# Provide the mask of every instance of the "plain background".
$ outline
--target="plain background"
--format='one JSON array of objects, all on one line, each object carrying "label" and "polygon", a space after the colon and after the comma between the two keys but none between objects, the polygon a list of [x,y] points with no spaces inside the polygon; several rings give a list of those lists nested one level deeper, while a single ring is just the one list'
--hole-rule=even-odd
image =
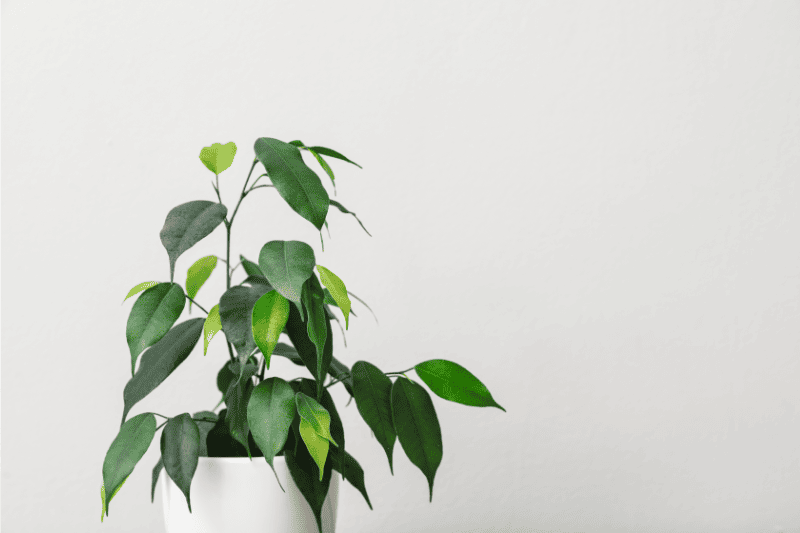
[{"label": "plain background", "polygon": [[[304,240],[376,313],[380,324],[356,301],[346,347],[334,326],[335,354],[346,364],[367,359],[386,371],[399,371],[434,357],[457,361],[478,376],[507,410],[468,407],[433,397],[443,433],[444,455],[429,504],[426,479],[395,444],[395,473],[340,385],[332,389],[345,423],[348,449],[363,465],[374,512],[351,485],[343,484],[338,527],[344,532],[800,532],[800,5],[797,1],[531,2],[420,1],[398,2],[58,2],[3,0],[2,15],[2,529],[8,532],[162,532],[161,503],[150,504],[150,473],[159,449],[153,444],[112,504],[110,518],[99,524],[102,459],[118,430],[124,385],[130,377],[125,325],[133,300],[120,304],[130,288],[146,280],[168,281],[168,260],[158,236],[168,210],[191,199],[215,200],[210,173],[197,158],[203,146],[234,141],[240,149],[231,168],[219,176],[223,200],[232,210],[254,156],[252,143],[264,136],[332,147],[364,167],[333,160],[339,201],[358,214],[373,237],[366,236],[353,217],[332,210],[323,253],[318,233],[270,189],[258,189],[244,201],[233,226],[232,250],[254,260],[265,241]],[[204,359],[199,347],[164,384],[132,410],[175,415],[216,405],[215,374],[228,355],[217,339]],[[188,266],[203,255],[225,253],[223,226],[177,261],[176,280],[183,283]],[[220,268],[197,295],[207,309],[221,296],[225,281]],[[288,379],[304,374],[301,368],[277,359],[272,373]]]}]

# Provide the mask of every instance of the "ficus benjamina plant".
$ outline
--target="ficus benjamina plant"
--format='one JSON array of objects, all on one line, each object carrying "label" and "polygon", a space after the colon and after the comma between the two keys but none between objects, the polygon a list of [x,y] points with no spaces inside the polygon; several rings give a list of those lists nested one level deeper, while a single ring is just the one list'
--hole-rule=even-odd
[{"label": "ficus benjamina plant", "polygon": [[[133,286],[123,302],[139,293],[131,309],[126,330],[132,376],[124,388],[121,428],[108,449],[102,468],[102,516],[108,516],[109,504],[145,453],[161,427],[160,458],[152,472],[151,501],[162,468],[184,494],[191,512],[190,486],[200,457],[263,457],[275,473],[274,457],[284,455],[289,473],[311,507],[321,532],[321,510],[334,469],[360,492],[371,509],[361,466],[346,449],[345,432],[328,388],[341,382],[386,455],[393,475],[393,446],[398,439],[408,458],[427,478],[431,502],[435,474],[443,456],[442,435],[432,400],[425,388],[405,375],[412,370],[440,398],[470,406],[502,408],[479,379],[457,363],[442,359],[427,360],[401,372],[384,372],[368,361],[358,361],[350,368],[333,356],[331,319],[342,325],[331,307],[338,307],[348,330],[352,296],[368,308],[331,269],[318,263],[312,247],[303,242],[274,240],[264,244],[253,262],[240,255],[236,266],[231,266],[231,228],[243,199],[259,188],[273,188],[294,211],[319,230],[323,253],[322,226],[326,225],[330,206],[354,217],[369,235],[356,215],[331,198],[319,177],[303,160],[302,150],[313,156],[335,185],[334,174],[324,156],[362,167],[333,149],[263,137],[255,141],[255,157],[236,206],[230,215],[220,196],[219,175],[231,166],[237,149],[233,142],[203,147],[198,158],[215,176],[211,183],[218,201],[196,200],[179,205],[168,212],[160,237],[169,261],[169,282],[149,281]],[[168,416],[147,412],[127,418],[132,408],[169,377],[202,340],[204,357],[211,342],[222,330],[229,357],[217,373],[216,385],[222,396],[214,410]],[[226,259],[212,255],[199,258],[188,268],[184,286],[174,280],[177,259],[221,225],[227,230]],[[198,293],[221,261],[224,265],[227,291],[208,309],[199,303]],[[311,374],[288,382],[277,376],[264,377],[274,355],[286,358]],[[176,323],[186,306],[190,314],[193,306],[206,315]],[[231,277],[241,265],[246,278],[234,285]],[[252,174],[259,162],[266,170],[250,184]],[[271,184],[257,182],[266,176]],[[159,426],[155,417],[166,419]],[[284,334],[290,343],[279,341]],[[213,412],[225,402],[224,410]]]}]

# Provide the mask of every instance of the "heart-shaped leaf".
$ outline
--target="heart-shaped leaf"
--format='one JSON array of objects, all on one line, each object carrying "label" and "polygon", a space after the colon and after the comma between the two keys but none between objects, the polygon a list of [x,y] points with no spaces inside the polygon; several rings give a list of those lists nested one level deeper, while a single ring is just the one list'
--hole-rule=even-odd
[{"label": "heart-shaped leaf", "polygon": [[360,168],[362,168],[361,166],[347,158],[342,154],[331,149],[319,146],[306,147],[310,151],[323,155],[336,158],[350,163]]},{"label": "heart-shaped leaf", "polygon": [[219,311],[219,304],[216,304],[210,311],[204,322],[203,330],[204,346],[204,356],[206,355],[208,346],[214,335],[220,331],[222,327]]},{"label": "heart-shaped leaf", "polygon": [[295,401],[298,413],[302,420],[306,421],[316,434],[338,446],[334,440],[330,432],[331,417],[327,410],[315,400],[302,392],[295,393]]},{"label": "heart-shaped leaf", "polygon": [[255,349],[256,345],[252,332],[252,316],[253,308],[257,301],[271,289],[269,285],[255,284],[249,287],[241,285],[232,287],[225,292],[220,299],[219,310],[222,328],[228,341],[232,343],[240,356],[248,357]]},{"label": "heart-shaped leaf", "polygon": [[493,398],[489,391],[481,381],[465,368],[458,364],[447,360],[439,359],[433,359],[416,365],[415,370],[422,381],[436,394],[444,399],[466,405],[483,407],[488,406],[493,406],[505,411]]},{"label": "heart-shaped leaf", "polygon": [[219,143],[215,143],[208,147],[204,147],[201,151],[199,158],[208,169],[216,175],[221,173],[230,167],[234,159],[237,150],[236,145],[232,142],[222,145]]},{"label": "heart-shaped leaf", "polygon": [[313,276],[313,270],[316,263],[313,250],[308,244],[298,241],[276,241],[267,242],[262,248],[259,257],[259,266],[272,287],[287,299],[299,304],[301,303],[302,287],[306,280]]},{"label": "heart-shaped leaf", "polygon": [[[193,299],[196,297],[197,293],[210,276],[217,264],[217,256],[211,255],[197,260],[187,271],[186,290],[186,294]],[[191,300],[189,303],[189,312],[191,312]]]},{"label": "heart-shaped leaf", "polygon": [[252,318],[252,332],[255,343],[264,356],[266,368],[269,369],[271,355],[285,326],[289,316],[289,301],[276,291],[270,291],[259,298],[253,307]]},{"label": "heart-shaped leaf", "polygon": [[377,366],[365,361],[358,361],[353,365],[352,370],[353,393],[359,413],[367,424],[386,453],[392,475],[393,471],[392,457],[396,436],[392,419],[391,395],[392,389],[392,381]]},{"label": "heart-shaped leaf", "polygon": [[129,475],[148,449],[155,435],[156,429],[156,421],[153,413],[142,413],[134,417],[122,425],[116,437],[107,451],[103,466],[103,485],[106,495],[111,494],[105,501],[106,516],[108,516],[108,505],[118,489]]},{"label": "heart-shaped leaf", "polygon": [[441,431],[432,400],[425,389],[420,385],[406,378],[397,378],[392,387],[391,402],[394,428],[402,447],[410,461],[421,470],[428,480],[431,502],[434,477],[443,457],[443,451]]},{"label": "heart-shaped leaf", "polygon": [[294,392],[291,386],[283,379],[276,377],[271,377],[258,384],[252,391],[247,407],[247,420],[254,440],[278,479],[273,464],[274,458],[284,446],[296,411]]},{"label": "heart-shaped leaf", "polygon": [[[362,494],[372,511],[372,507],[367,492],[364,481],[364,473],[362,468],[358,462],[347,452],[339,448],[334,447],[330,451],[330,457],[333,469],[341,472],[343,478],[349,482]],[[340,468],[343,461],[345,469]],[[338,459],[340,455],[343,459]]]},{"label": "heart-shaped leaf", "polygon": [[122,419],[123,423],[132,406],[149,394],[173,372],[177,366],[185,360],[199,340],[205,319],[195,318],[181,323],[174,327],[159,341],[145,352],[142,357],[139,369],[127,383],[124,390],[124,410]]},{"label": "heart-shaped leaf", "polygon": [[123,305],[127,299],[136,294],[140,292],[158,284],[158,282],[154,281],[150,281],[148,282],[144,282],[137,285],[130,290],[126,297],[123,301]]},{"label": "heart-shaped leaf", "polygon": [[329,203],[338,208],[342,212],[346,214],[350,214],[354,216],[364,231],[371,237],[371,235],[360,220],[355,213],[347,209],[340,203],[334,200],[330,200]]},{"label": "heart-shaped leaf", "polygon": [[143,350],[159,341],[166,334],[182,313],[186,301],[183,290],[177,283],[160,283],[148,289],[137,299],[132,308],[127,322],[126,335],[131,357],[132,376],[134,373],[137,359]]},{"label": "heart-shaped leaf", "polygon": [[175,263],[178,257],[208,235],[225,220],[227,213],[227,208],[220,203],[202,200],[198,200],[182,204],[172,209],[168,214],[160,234],[161,241],[168,253],[170,265],[170,281],[173,281]]},{"label": "heart-shaped leaf", "polygon": [[169,419],[164,428],[161,438],[161,452],[165,470],[169,476],[184,494],[186,499],[189,511],[191,514],[190,491],[191,482],[197,468],[200,444],[200,436],[199,429],[189,413],[185,413]]},{"label": "heart-shaped leaf", "polygon": [[349,329],[349,315],[351,306],[351,302],[348,296],[345,285],[340,278],[324,266],[318,265],[316,267],[320,274],[320,279],[335,301],[337,305],[342,311],[345,317],[346,325],[346,329]]},{"label": "heart-shaped leaf", "polygon": [[257,159],[264,165],[268,176],[279,193],[294,211],[314,225],[320,231],[325,221],[329,205],[329,196],[318,176],[304,163],[298,147],[275,139],[262,137],[257,140],[254,147]]}]

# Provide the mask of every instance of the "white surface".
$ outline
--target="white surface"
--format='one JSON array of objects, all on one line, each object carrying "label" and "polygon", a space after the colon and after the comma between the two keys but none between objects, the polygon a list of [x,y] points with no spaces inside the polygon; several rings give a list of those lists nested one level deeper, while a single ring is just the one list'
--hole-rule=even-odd
[{"label": "white surface", "polygon": [[[374,237],[368,237],[352,217],[333,211],[323,254],[317,233],[268,188],[247,197],[234,222],[232,252],[252,259],[269,239],[302,240],[377,313],[380,324],[356,301],[345,348],[335,327],[335,355],[348,365],[365,358],[386,371],[399,371],[434,357],[455,360],[477,375],[507,410],[471,408],[434,398],[445,444],[430,504],[426,480],[395,444],[393,478],[382,450],[339,385],[331,389],[346,427],[347,447],[363,466],[374,512],[351,485],[343,483],[338,522],[346,533],[553,532],[798,532],[800,523],[800,2],[654,2],[263,2],[53,2],[8,0],[2,3],[2,453],[2,527],[10,533],[162,532],[161,508],[149,502],[150,472],[158,457],[156,441],[113,502],[109,519],[99,524],[102,460],[119,427],[123,388],[130,377],[125,327],[132,301],[120,303],[137,282],[169,279],[168,259],[158,236],[168,210],[185,201],[216,198],[199,151],[214,142],[236,141],[240,153],[220,179],[223,201],[232,208],[250,165],[255,138],[267,136],[332,147],[364,167],[333,161],[339,201],[357,213]],[[204,359],[199,347],[165,384],[132,409],[174,416],[216,405],[215,374],[227,356],[217,339]],[[224,227],[177,260],[176,279],[200,256],[225,253]],[[199,292],[198,301],[209,309],[225,286],[221,270]],[[271,372],[288,379],[306,374],[280,359]]]},{"label": "white surface", "polygon": [[[318,528],[313,512],[292,478],[288,473],[285,458],[281,456],[273,459],[274,474],[263,457],[247,458],[217,458],[201,457],[190,487],[191,513],[188,508],[185,496],[174,482],[166,475],[166,470],[162,470],[158,481],[167,533],[226,533],[234,531],[243,531],[255,533],[318,533]],[[329,490],[321,511],[323,533],[335,533],[340,474],[334,471],[332,475]],[[280,487],[275,477],[275,472],[280,480]]]}]

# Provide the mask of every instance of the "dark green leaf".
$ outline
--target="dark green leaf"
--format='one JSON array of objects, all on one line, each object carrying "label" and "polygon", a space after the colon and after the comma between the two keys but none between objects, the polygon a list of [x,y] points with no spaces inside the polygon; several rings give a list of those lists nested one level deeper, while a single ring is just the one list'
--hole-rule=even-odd
[{"label": "dark green leaf", "polygon": [[303,285],[306,280],[313,276],[313,270],[316,263],[313,250],[308,244],[298,241],[281,241],[277,240],[266,243],[262,248],[259,255],[259,267],[272,287],[289,300],[300,305]]},{"label": "dark green leaf", "polygon": [[[200,289],[210,276],[217,264],[217,256],[211,255],[197,260],[187,271],[186,288],[186,293],[188,297],[194,299]],[[189,312],[191,312],[191,300],[189,303]]]},{"label": "dark green leaf", "polygon": [[154,496],[157,483],[159,475],[164,466],[163,462],[163,458],[160,456],[158,461],[154,467],[152,471],[151,497],[151,503],[155,502],[154,501]]},{"label": "dark green leaf", "polygon": [[330,205],[337,207],[340,211],[346,214],[352,214],[356,219],[361,226],[370,237],[371,235],[360,220],[355,213],[347,209],[340,203],[334,200],[329,200]]},{"label": "dark green leaf", "polygon": [[428,480],[431,502],[434,477],[443,457],[443,451],[441,431],[432,401],[426,390],[420,385],[406,378],[397,378],[392,387],[391,402],[394,428],[403,449],[411,462],[421,470]]},{"label": "dark green leaf", "polygon": [[[330,452],[331,456],[332,467],[341,473],[343,478],[349,482],[362,494],[372,511],[372,507],[367,492],[364,481],[364,473],[362,468],[358,462],[347,452],[340,448],[333,447]],[[344,463],[345,467],[343,470],[340,463]]]},{"label": "dark green leaf", "polygon": [[250,261],[240,255],[240,259],[243,267],[248,276],[265,277],[257,264]]},{"label": "dark green leaf", "polygon": [[294,211],[314,225],[320,231],[327,215],[329,204],[329,196],[318,176],[304,163],[298,147],[275,139],[263,137],[257,140],[254,147],[256,156],[265,168],[269,178],[279,193]]},{"label": "dark green leaf", "polygon": [[129,475],[147,450],[154,437],[156,430],[156,421],[153,413],[143,413],[134,417],[122,425],[118,434],[107,451],[103,466],[103,486],[106,494],[110,495],[105,502],[106,516],[108,516],[108,507],[110,502],[117,490]]},{"label": "dark green leaf", "polygon": [[336,379],[341,379],[343,384],[351,397],[354,396],[353,387],[353,379],[350,374],[351,372],[349,368],[334,357],[333,356],[329,370],[329,374]]},{"label": "dark green leaf", "polygon": [[[290,314],[284,331],[289,337],[294,347],[305,365],[313,377],[317,375],[317,353],[315,344],[309,339],[307,328],[307,323],[302,320],[295,306],[293,304],[290,308]],[[322,361],[323,375],[327,374],[333,356],[332,335],[330,320],[327,320],[327,332]]]},{"label": "dark green leaf", "polygon": [[304,445],[296,446],[296,454],[288,445],[283,452],[289,472],[298,488],[308,503],[315,517],[318,527],[318,532],[322,532],[321,510],[328,492],[332,475],[332,468],[331,461],[326,461],[321,482],[320,480],[319,469]]},{"label": "dark green leaf", "polygon": [[123,423],[132,406],[145,397],[167,378],[188,356],[199,340],[204,322],[204,318],[194,318],[181,323],[174,327],[159,341],[147,350],[142,357],[139,369],[126,385],[124,391],[124,410],[122,419]]},{"label": "dark green leaf", "polygon": [[[217,415],[211,411],[201,411],[193,414],[193,416],[198,427],[200,438],[200,445],[198,453],[200,457],[208,457],[207,443],[206,441],[209,432],[212,430],[216,423],[217,419]],[[204,419],[201,422],[198,418]]]},{"label": "dark green leaf", "polygon": [[175,262],[179,256],[208,235],[224,220],[227,214],[227,209],[223,204],[203,200],[199,200],[182,204],[172,209],[168,214],[160,234],[161,241],[168,253],[170,264],[170,281],[173,281]]},{"label": "dark green leaf", "polygon": [[198,464],[200,441],[199,429],[189,413],[185,413],[169,419],[164,428],[161,438],[161,452],[165,470],[185,496],[190,514],[191,513],[190,492],[190,485]]},{"label": "dark green leaf", "polygon": [[289,430],[296,411],[294,392],[290,385],[283,379],[276,377],[272,377],[263,381],[253,389],[247,408],[247,419],[253,438],[276,476],[273,463],[275,457],[283,448],[286,442]]},{"label": "dark green leaf", "polygon": [[145,291],[136,301],[133,306],[127,322],[126,335],[131,357],[132,376],[135,371],[136,360],[143,350],[159,341],[166,334],[182,313],[186,301],[183,290],[177,283],[159,283]]},{"label": "dark green leaf", "polygon": [[359,413],[370,428],[386,453],[392,475],[393,471],[392,455],[396,437],[392,417],[391,397],[392,391],[392,381],[377,366],[365,361],[357,361],[352,368],[353,392]]},{"label": "dark green leaf", "polygon": [[361,168],[361,166],[347,158],[342,154],[331,149],[319,146],[314,146],[310,147],[307,147],[308,150],[323,155],[336,158],[350,163]]},{"label": "dark green leaf", "polygon": [[307,333],[310,340],[314,343],[316,348],[317,366],[314,375],[318,382],[318,386],[320,390],[329,366],[329,362],[324,360],[323,353],[327,338],[329,320],[326,315],[323,302],[324,298],[324,294],[321,286],[316,276],[314,274],[306,281],[302,295],[303,304],[308,314],[307,329]]},{"label": "dark green leaf", "polygon": [[458,364],[447,360],[435,359],[416,364],[415,370],[422,381],[436,394],[444,399],[466,405],[483,407],[488,406],[493,406],[505,411],[493,398],[489,391],[481,381],[465,368]]},{"label": "dark green leaf", "polygon": [[247,450],[231,436],[228,427],[225,422],[227,415],[227,409],[223,409],[219,414],[219,417],[215,425],[209,433],[207,437],[207,448],[209,457],[248,457]]},{"label": "dark green leaf", "polygon": [[280,342],[279,341],[273,351],[273,355],[277,355],[285,357],[295,364],[301,366],[303,365],[303,362],[295,348],[287,344]]},{"label": "dark green leaf", "polygon": [[269,285],[256,283],[251,287],[241,285],[232,287],[225,292],[220,299],[219,311],[222,328],[225,333],[227,340],[233,344],[239,356],[248,356],[256,349],[256,344],[252,334],[252,310],[259,298],[269,291]]},{"label": "dark green leaf", "polygon": [[245,374],[246,379],[237,382],[233,381],[230,385],[225,397],[226,407],[227,407],[226,422],[231,436],[237,441],[245,447],[249,457],[251,457],[248,438],[249,426],[247,420],[247,406],[254,385],[250,379],[250,375]]}]

